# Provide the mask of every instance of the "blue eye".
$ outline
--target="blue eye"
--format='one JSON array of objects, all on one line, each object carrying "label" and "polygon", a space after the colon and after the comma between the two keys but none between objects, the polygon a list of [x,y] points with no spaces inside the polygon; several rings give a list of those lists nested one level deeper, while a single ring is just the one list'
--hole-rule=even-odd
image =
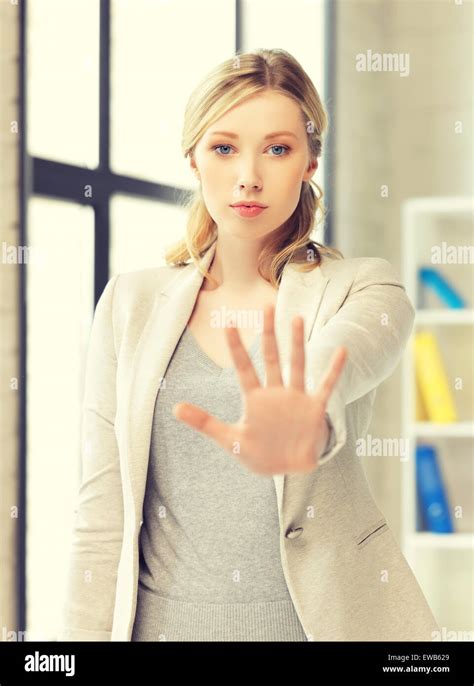
[{"label": "blue eye", "polygon": [[[289,150],[290,149],[286,146],[278,145],[276,144],[270,147],[275,148],[279,148],[285,150],[287,153]],[[284,155],[271,155],[274,156],[286,156]]]},{"label": "blue eye", "polygon": [[[216,150],[218,149],[216,148],[231,148],[229,147],[231,146],[223,144],[225,145],[219,145],[215,146],[211,149]],[[223,155],[219,153],[221,157],[222,156],[226,156],[228,155]]]},{"label": "blue eye", "polygon": [[[289,152],[290,148],[287,146],[274,144],[270,147],[273,148],[279,148],[283,150],[285,154],[280,154],[270,155],[277,157],[284,156]],[[219,156],[228,156],[230,155],[220,152],[221,153],[217,153],[217,151],[220,148],[231,148],[231,146],[227,144],[221,144],[212,147],[212,150],[216,151],[216,152]]]}]

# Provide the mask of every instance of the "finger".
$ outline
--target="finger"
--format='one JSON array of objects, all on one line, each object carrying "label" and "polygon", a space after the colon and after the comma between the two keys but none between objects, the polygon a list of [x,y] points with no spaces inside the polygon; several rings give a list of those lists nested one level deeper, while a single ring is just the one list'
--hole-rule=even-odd
[{"label": "finger", "polygon": [[293,319],[292,326],[292,335],[291,373],[290,384],[291,387],[304,392],[305,390],[305,382],[304,378],[305,370],[304,333],[304,321],[302,317],[298,316]]},{"label": "finger", "polygon": [[326,407],[329,398],[342,372],[348,353],[347,348],[343,346],[339,346],[335,351],[332,356],[329,363],[329,370],[323,378],[316,391],[314,396],[317,397],[318,403],[322,403],[323,407]]},{"label": "finger", "polygon": [[173,413],[175,417],[201,433],[216,441],[219,445],[227,450],[231,451],[235,440],[236,430],[234,426],[223,422],[196,406],[189,403],[179,403],[173,406]]},{"label": "finger", "polygon": [[263,346],[266,374],[266,386],[283,386],[283,382],[279,360],[279,355],[277,343],[275,335],[274,320],[275,309],[274,305],[270,305],[265,308],[264,317]]},{"label": "finger", "polygon": [[256,388],[261,387],[260,382],[247,351],[242,343],[238,329],[234,326],[226,327],[227,340],[230,350],[238,375],[240,385],[244,392],[247,393]]}]

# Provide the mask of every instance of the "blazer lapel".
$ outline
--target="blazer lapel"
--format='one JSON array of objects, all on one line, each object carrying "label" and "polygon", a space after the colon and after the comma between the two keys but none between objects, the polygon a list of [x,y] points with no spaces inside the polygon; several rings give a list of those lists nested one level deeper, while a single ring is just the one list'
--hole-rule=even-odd
[{"label": "blazer lapel", "polygon": [[[136,517],[141,519],[146,483],[154,408],[157,394],[172,355],[190,317],[204,278],[192,262],[184,268],[158,293],[152,310],[137,346],[132,363],[131,377],[126,408],[128,420],[126,424],[126,436],[129,474],[135,508]],[[324,292],[330,279],[320,267],[306,273],[298,272],[293,264],[287,264],[284,268],[277,296],[275,312],[275,330],[282,368],[283,380],[287,384],[291,347],[291,321],[296,314],[304,317],[306,342],[310,339],[317,321]],[[282,516],[285,475],[274,475],[280,521]],[[216,247],[215,241],[200,260],[206,270],[211,263]]]}]

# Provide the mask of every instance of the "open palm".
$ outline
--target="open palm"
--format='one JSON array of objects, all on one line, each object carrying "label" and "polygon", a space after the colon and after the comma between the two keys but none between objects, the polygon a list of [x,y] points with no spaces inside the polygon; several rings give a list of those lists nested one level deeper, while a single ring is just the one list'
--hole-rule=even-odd
[{"label": "open palm", "polygon": [[237,424],[225,423],[198,407],[188,403],[179,403],[173,407],[173,414],[180,420],[212,439],[229,452],[238,458],[240,462],[254,472],[265,475],[310,472],[317,466],[318,458],[325,446],[327,434],[325,414],[329,397],[341,374],[347,355],[347,349],[341,345],[336,349],[330,362],[328,370],[314,393],[305,393],[304,320],[298,315],[292,322],[293,329],[290,384],[285,387],[283,383],[274,328],[274,306],[267,306],[264,316],[263,346],[266,374],[266,385],[262,386],[236,327],[232,326],[226,328],[227,340],[238,375],[243,401],[243,413]]}]

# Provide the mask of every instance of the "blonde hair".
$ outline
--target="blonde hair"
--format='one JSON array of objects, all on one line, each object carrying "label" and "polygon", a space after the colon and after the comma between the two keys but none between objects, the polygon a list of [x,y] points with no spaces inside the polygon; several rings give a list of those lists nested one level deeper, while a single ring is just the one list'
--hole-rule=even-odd
[{"label": "blonde hair", "polygon": [[[182,138],[182,149],[185,157],[193,157],[195,147],[208,127],[232,108],[248,97],[269,90],[277,91],[291,98],[299,105],[303,122],[308,135],[309,153],[312,161],[321,155],[323,133],[328,125],[328,117],[317,91],[309,77],[295,58],[283,49],[260,49],[255,51],[238,54],[218,65],[200,82],[192,93],[186,105]],[[322,202],[323,190],[311,179],[303,183],[298,204],[292,214],[266,244],[259,255],[258,264],[258,273],[274,287],[278,286],[284,266],[290,261],[296,264],[301,271],[310,271],[320,264],[322,252],[343,260],[342,252],[318,243],[310,238],[318,209],[325,218],[326,210]],[[177,266],[187,264],[190,259],[203,275],[216,285],[216,280],[200,264],[200,259],[217,238],[217,226],[208,212],[199,187],[191,196],[190,200],[184,205],[188,211],[185,237],[166,251],[165,258],[168,265]],[[320,192],[317,196],[312,186]]]}]

